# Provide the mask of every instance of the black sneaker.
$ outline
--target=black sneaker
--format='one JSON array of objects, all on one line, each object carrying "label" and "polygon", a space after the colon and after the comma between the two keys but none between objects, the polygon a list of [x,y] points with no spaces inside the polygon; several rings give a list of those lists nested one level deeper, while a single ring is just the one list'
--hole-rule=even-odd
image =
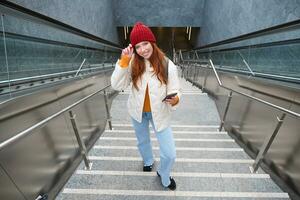
[{"label": "black sneaker", "polygon": [[170,183],[168,187],[170,190],[176,190],[176,184],[175,180],[171,177],[170,178]]},{"label": "black sneaker", "polygon": [[[175,180],[171,177],[170,178],[170,184],[166,187],[173,191],[176,190],[176,184]],[[160,174],[157,172],[158,177],[162,178],[161,177]]]},{"label": "black sneaker", "polygon": [[153,164],[149,166],[144,166],[143,169],[144,172],[151,172],[153,167]]}]

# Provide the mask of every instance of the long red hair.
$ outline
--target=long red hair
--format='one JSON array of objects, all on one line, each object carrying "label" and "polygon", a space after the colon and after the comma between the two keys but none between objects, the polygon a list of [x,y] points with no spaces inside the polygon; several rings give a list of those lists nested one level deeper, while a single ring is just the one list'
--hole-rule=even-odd
[{"label": "long red hair", "polygon": [[[154,72],[161,84],[167,84],[167,76],[165,73],[164,65],[165,61],[165,55],[162,51],[156,44],[151,42],[151,44],[153,48],[153,52],[150,58],[149,59],[150,63],[154,70]],[[146,67],[145,66],[144,58],[138,55],[134,49],[135,55],[132,64],[132,69],[131,74],[133,85],[138,91],[138,89],[137,82],[145,71]]]}]

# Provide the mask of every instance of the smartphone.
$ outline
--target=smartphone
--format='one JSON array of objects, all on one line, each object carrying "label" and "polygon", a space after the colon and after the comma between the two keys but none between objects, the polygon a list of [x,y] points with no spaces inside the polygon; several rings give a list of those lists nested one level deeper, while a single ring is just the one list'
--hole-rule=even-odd
[{"label": "smartphone", "polygon": [[164,101],[168,99],[170,99],[178,94],[176,93],[172,93],[168,95],[161,101]]}]

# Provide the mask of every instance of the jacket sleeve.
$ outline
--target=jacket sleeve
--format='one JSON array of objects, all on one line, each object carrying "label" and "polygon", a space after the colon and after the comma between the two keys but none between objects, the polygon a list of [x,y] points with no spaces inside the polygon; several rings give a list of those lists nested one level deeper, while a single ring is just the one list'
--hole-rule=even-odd
[{"label": "jacket sleeve", "polygon": [[122,90],[126,89],[129,85],[131,81],[130,65],[127,67],[121,67],[119,63],[120,61],[119,59],[115,65],[115,68],[112,74],[111,79],[111,84],[112,88],[119,91]]},{"label": "jacket sleeve", "polygon": [[182,93],[181,90],[180,82],[178,74],[177,66],[170,60],[169,59],[168,76],[167,93],[168,94],[174,93],[176,92],[179,99],[178,103],[172,107],[172,110],[176,109],[176,107],[178,107],[181,97]]}]

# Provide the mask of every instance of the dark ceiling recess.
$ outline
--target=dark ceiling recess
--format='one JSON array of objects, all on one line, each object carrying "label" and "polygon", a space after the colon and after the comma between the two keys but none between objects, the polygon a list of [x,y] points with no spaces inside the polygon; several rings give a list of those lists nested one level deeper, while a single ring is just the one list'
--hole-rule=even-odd
[{"label": "dark ceiling recess", "polygon": [[[172,56],[173,48],[174,47],[176,51],[180,50],[190,50],[196,47],[197,38],[199,33],[200,29],[199,27],[192,27],[191,29],[191,33],[190,40],[187,28],[188,27],[150,27],[153,32],[156,38],[158,46],[164,51],[167,55]],[[129,35],[131,31],[132,27],[128,27],[128,32],[124,30],[126,30],[126,28],[122,27],[118,27],[118,31],[119,41],[121,42],[121,46],[125,47],[130,43],[129,39]],[[127,32],[126,35],[126,40],[125,37],[125,32]]]}]

